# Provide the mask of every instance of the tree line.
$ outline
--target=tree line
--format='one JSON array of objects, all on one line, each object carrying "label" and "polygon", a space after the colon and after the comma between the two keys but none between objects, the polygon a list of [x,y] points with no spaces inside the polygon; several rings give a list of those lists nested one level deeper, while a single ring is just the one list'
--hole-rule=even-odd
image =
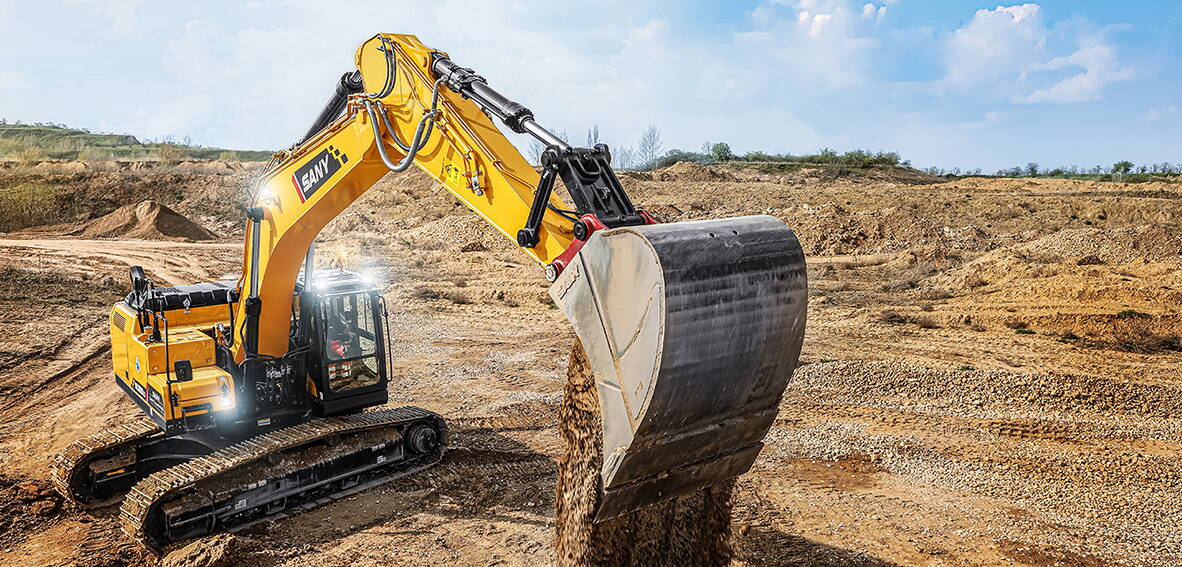
[{"label": "tree line", "polygon": [[[661,133],[657,126],[649,124],[633,147],[621,145],[611,147],[612,166],[621,170],[649,170],[667,167],[679,162],[691,162],[706,165],[735,161],[744,162],[798,163],[805,164],[854,166],[858,167],[891,166],[910,167],[910,162],[901,158],[897,152],[854,150],[842,153],[826,148],[812,154],[769,153],[762,151],[752,151],[736,155],[727,142],[704,142],[698,151],[688,151],[675,148],[666,151]],[[544,145],[535,140],[529,143],[528,157],[535,165],[540,164],[541,156],[545,149]],[[586,147],[592,147],[601,142],[599,127],[595,125],[586,132]],[[568,144],[572,141],[567,132],[563,131],[556,135]]]}]

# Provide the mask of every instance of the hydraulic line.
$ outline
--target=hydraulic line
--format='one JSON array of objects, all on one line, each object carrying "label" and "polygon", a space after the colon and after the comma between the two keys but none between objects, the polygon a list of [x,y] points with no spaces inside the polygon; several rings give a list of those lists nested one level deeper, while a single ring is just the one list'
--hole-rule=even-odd
[{"label": "hydraulic line", "polygon": [[[367,99],[362,99],[371,120],[371,125],[380,157],[389,170],[393,172],[401,172],[407,170],[413,163],[418,151],[426,144],[432,134],[434,123],[433,119],[436,115],[439,95],[439,86],[444,79],[436,80],[433,91],[431,108],[423,115],[418,124],[409,147],[405,145],[398,139],[396,132],[389,123],[385,111],[380,102]],[[406,152],[404,157],[397,165],[391,160],[386,152],[384,138],[379,127],[379,113],[382,122],[396,144]],[[380,109],[380,113],[375,108]]]}]

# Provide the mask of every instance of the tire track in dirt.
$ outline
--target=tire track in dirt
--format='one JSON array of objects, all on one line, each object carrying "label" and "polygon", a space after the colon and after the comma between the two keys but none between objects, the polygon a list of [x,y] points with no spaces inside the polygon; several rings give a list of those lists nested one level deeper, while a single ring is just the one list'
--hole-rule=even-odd
[{"label": "tire track in dirt", "polygon": [[[11,265],[23,265],[39,268],[51,267],[59,271],[71,273],[107,274],[113,264],[126,266],[139,265],[169,285],[192,283],[209,279],[221,268],[231,267],[230,261],[241,249],[241,245],[233,243],[198,243],[134,240],[30,239],[0,239],[0,262]],[[37,258],[37,263],[28,262],[29,257]]]}]

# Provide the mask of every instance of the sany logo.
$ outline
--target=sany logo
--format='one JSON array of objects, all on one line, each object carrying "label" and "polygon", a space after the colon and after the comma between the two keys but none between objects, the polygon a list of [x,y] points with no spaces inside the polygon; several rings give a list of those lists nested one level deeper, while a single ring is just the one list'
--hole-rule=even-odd
[{"label": "sany logo", "polygon": [[332,146],[321,151],[306,163],[293,172],[292,181],[303,203],[309,198],[334,174],[339,171],[343,163],[348,163],[348,157]]},{"label": "sany logo", "polygon": [[327,154],[312,163],[312,169],[304,173],[299,180],[298,186],[303,187],[308,187],[315,184],[324,177],[328,170],[328,165],[329,157]]}]

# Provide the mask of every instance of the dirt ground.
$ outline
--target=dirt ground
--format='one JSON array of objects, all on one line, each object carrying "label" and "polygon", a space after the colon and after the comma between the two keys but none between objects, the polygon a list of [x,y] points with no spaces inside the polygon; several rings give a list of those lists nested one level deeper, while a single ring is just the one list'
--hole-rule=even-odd
[{"label": "dirt ground", "polygon": [[[634,200],[667,221],[759,213],[777,215],[797,231],[810,257],[810,310],[803,360],[754,470],[740,478],[735,491],[737,565],[920,566],[1170,566],[1182,562],[1182,369],[1182,185],[980,178],[943,182],[902,170],[838,176],[820,172],[678,166],[657,172],[622,174]],[[555,459],[563,451],[556,423],[572,332],[548,299],[541,269],[422,174],[412,172],[384,179],[322,234],[318,264],[377,269],[385,282],[395,359],[390,404],[412,404],[440,412],[453,423],[455,445],[442,465],[413,478],[379,487],[287,520],[257,526],[202,548],[203,556],[170,555],[172,565],[213,564],[213,551],[254,566],[393,565],[529,566],[549,563],[553,555]],[[33,227],[0,236],[0,550],[2,565],[155,565],[117,532],[112,509],[83,512],[64,507],[47,483],[52,455],[77,438],[135,415],[136,410],[111,381],[105,322],[108,306],[125,291],[127,265],[139,264],[162,283],[208,280],[239,269],[241,224],[234,210],[251,175],[238,169],[160,172],[76,168],[70,171],[1,171],[0,193],[27,182],[65,187],[94,209],[60,227]],[[149,197],[217,234],[215,241],[66,237],[75,228]]]}]

